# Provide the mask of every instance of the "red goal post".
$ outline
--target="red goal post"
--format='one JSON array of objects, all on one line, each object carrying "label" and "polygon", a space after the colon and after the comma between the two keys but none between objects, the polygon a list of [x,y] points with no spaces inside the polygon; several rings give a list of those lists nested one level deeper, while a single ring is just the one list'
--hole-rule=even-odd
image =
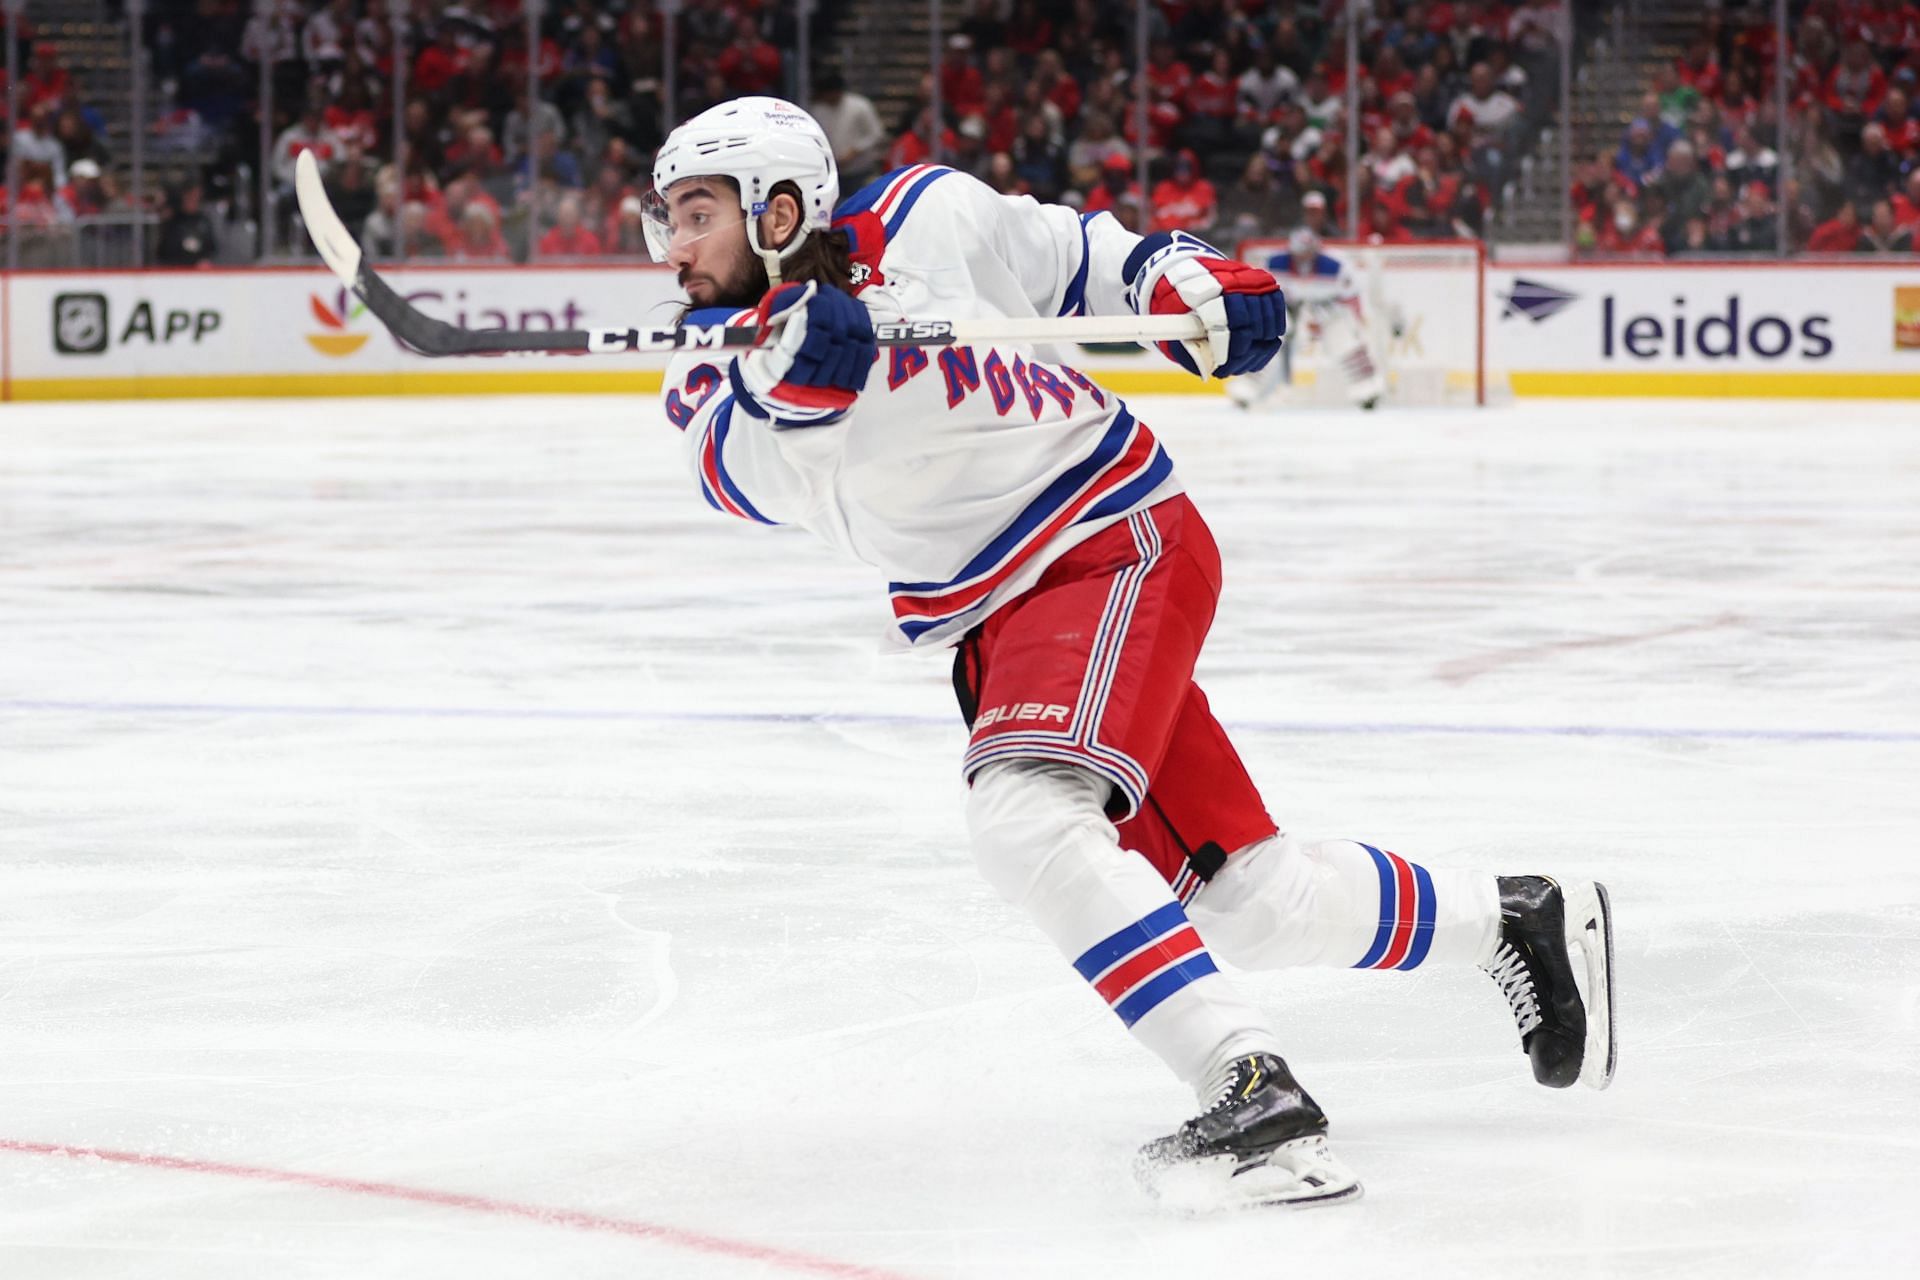
[{"label": "red goal post", "polygon": [[[1486,404],[1485,244],[1474,240],[1441,240],[1391,244],[1327,240],[1323,250],[1342,262],[1354,278],[1375,357],[1385,367],[1389,404]],[[1323,364],[1310,336],[1301,334],[1302,342],[1292,339],[1295,383],[1309,390],[1320,384]],[[1240,260],[1262,267],[1288,246],[1285,237],[1241,240],[1236,253]]]}]

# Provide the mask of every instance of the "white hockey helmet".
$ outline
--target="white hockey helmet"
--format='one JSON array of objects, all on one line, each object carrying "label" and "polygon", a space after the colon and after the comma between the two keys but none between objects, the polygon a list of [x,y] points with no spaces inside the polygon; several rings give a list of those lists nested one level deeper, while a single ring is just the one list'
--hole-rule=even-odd
[{"label": "white hockey helmet", "polygon": [[[645,223],[650,252],[655,261],[664,261],[673,239],[664,195],[675,182],[688,177],[725,176],[737,184],[750,247],[764,260],[771,283],[780,284],[782,257],[795,251],[811,232],[829,229],[839,197],[839,181],[832,148],[816,119],[796,105],[775,97],[741,97],[713,107],[674,128],[656,155]],[[799,187],[802,218],[801,229],[782,250],[763,246],[759,241],[758,218],[766,209],[773,186],[787,180]]]},{"label": "white hockey helmet", "polygon": [[1313,229],[1304,226],[1292,231],[1288,241],[1289,252],[1296,266],[1303,263],[1311,264],[1318,256],[1322,247],[1322,239]]}]

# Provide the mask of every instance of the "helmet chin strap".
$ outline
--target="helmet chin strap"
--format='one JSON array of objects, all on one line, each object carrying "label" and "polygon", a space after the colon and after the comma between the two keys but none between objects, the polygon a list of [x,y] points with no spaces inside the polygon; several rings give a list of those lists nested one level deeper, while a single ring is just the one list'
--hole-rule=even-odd
[{"label": "helmet chin strap", "polygon": [[807,231],[804,225],[796,226],[793,236],[784,250],[764,247],[759,239],[759,218],[750,215],[747,220],[747,234],[750,246],[765,264],[770,289],[779,287],[783,283],[782,263],[785,255],[797,249],[806,239]]}]

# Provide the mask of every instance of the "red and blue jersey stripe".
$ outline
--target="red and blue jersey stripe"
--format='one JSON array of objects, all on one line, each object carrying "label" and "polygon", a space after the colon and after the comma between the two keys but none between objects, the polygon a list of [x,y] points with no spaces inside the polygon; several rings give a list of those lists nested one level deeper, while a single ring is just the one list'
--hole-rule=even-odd
[{"label": "red and blue jersey stripe", "polygon": [[944,166],[920,164],[894,170],[874,180],[842,202],[835,211],[835,221],[870,211],[880,219],[887,239],[896,235],[914,206],[929,187],[940,178],[955,171]]},{"label": "red and blue jersey stripe", "polygon": [[[921,164],[890,170],[841,202],[834,212],[834,224],[849,232],[856,260],[876,265],[887,241],[897,234],[919,199],[939,178],[956,171],[944,166]],[[1083,314],[1091,253],[1086,224],[1103,214],[1081,215],[1080,258],[1055,314],[1062,316]],[[879,245],[870,243],[875,237],[862,215],[868,213],[879,220]]]},{"label": "red and blue jersey stripe", "polygon": [[910,641],[979,609],[993,592],[1054,537],[1072,524],[1125,515],[1171,475],[1171,460],[1146,426],[1122,406],[1088,455],[1060,474],[953,578],[943,582],[891,583],[892,605],[900,628]]},{"label": "red and blue jersey stripe", "polygon": [[729,366],[728,378],[734,401],[749,416],[769,421],[777,428],[800,428],[829,425],[844,418],[851,408],[850,393],[822,387],[814,387],[783,381],[775,385],[763,398],[754,396],[745,383],[741,372],[740,361],[736,358]]},{"label": "red and blue jersey stripe", "polygon": [[[699,365],[686,375],[686,385],[667,395],[668,416],[685,430],[711,400],[712,410],[706,414],[697,447],[697,469],[703,497],[709,505],[723,513],[764,524],[778,524],[757,510],[726,467],[725,445],[733,427],[733,413],[738,404],[734,394],[719,394],[725,382],[713,365]],[[714,325],[739,324],[752,315],[752,310],[716,307],[689,310],[684,322],[690,325]]]},{"label": "red and blue jersey stripe", "polygon": [[758,511],[735,482],[725,465],[725,445],[733,424],[734,398],[730,393],[720,401],[709,418],[699,445],[698,472],[704,499],[715,509],[737,517],[769,525],[778,523]]},{"label": "red and blue jersey stripe", "polygon": [[1074,967],[1108,1003],[1129,1028],[1153,1009],[1196,980],[1217,972],[1217,967],[1178,903],[1169,903],[1093,945],[1074,961]]},{"label": "red and blue jersey stripe", "polygon": [[1091,252],[1087,226],[1093,219],[1104,215],[1097,213],[1080,215],[1080,256],[1078,266],[1063,295],[1062,302],[1056,312],[1057,316],[1076,316],[1084,313],[1086,304],[1085,295]]},{"label": "red and blue jersey stripe", "polygon": [[1431,946],[1435,920],[1435,891],[1428,870],[1395,854],[1362,844],[1371,856],[1377,872],[1380,891],[1377,934],[1365,955],[1354,968],[1412,970],[1424,961]]}]

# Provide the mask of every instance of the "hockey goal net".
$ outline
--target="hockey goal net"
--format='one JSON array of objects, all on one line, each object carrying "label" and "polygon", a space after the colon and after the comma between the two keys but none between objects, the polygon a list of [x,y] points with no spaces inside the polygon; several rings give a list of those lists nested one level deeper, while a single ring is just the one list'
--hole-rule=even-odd
[{"label": "hockey goal net", "polygon": [[[1473,405],[1486,403],[1484,245],[1479,241],[1455,240],[1386,245],[1327,240],[1323,250],[1341,262],[1353,277],[1375,360],[1384,367],[1388,403],[1402,405]],[[1288,339],[1294,395],[1312,402],[1340,403],[1344,381],[1312,332],[1294,332]],[[1284,237],[1242,240],[1237,253],[1241,260],[1263,268],[1288,247]]]}]

